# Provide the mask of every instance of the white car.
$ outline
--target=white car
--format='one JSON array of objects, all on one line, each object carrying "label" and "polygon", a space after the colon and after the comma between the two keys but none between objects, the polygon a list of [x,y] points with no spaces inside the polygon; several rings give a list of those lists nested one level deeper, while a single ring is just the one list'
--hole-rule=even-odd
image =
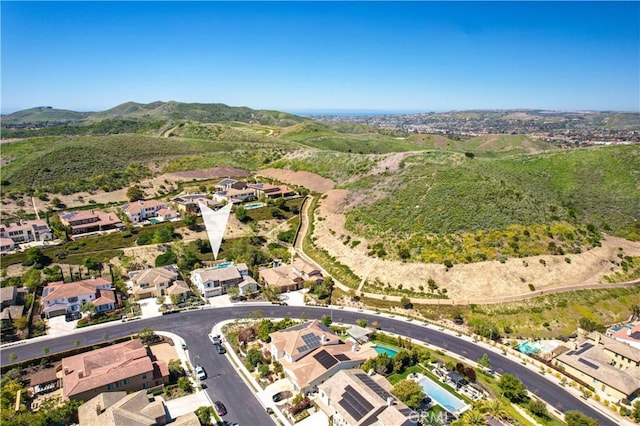
[{"label": "white car", "polygon": [[216,335],[208,334],[208,337],[212,344],[215,345],[221,343],[220,335]]},{"label": "white car", "polygon": [[195,371],[196,376],[199,380],[203,380],[206,379],[207,376],[205,371],[203,367],[199,366],[196,366]]}]

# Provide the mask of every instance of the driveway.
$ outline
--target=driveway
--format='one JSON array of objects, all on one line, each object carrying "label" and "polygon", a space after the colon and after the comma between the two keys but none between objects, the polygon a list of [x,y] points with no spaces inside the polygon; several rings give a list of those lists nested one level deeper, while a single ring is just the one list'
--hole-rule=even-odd
[{"label": "driveway", "polygon": [[233,306],[235,305],[231,302],[230,297],[226,294],[217,296],[213,297],[210,297],[207,299],[209,303],[212,307],[228,307]]},{"label": "driveway", "polygon": [[48,329],[47,334],[50,336],[55,336],[68,335],[74,332],[75,327],[77,323],[77,320],[67,322],[64,315],[54,317],[48,320]]},{"label": "driveway", "polygon": [[156,304],[156,298],[148,298],[146,299],[142,299],[138,302],[141,308],[141,314],[142,318],[149,318],[157,316],[161,316],[163,314],[159,310],[160,305]]},{"label": "driveway", "polygon": [[193,394],[170,400],[164,402],[172,419],[174,419],[179,416],[190,413],[202,406],[211,406],[206,394],[204,391],[198,391]]}]

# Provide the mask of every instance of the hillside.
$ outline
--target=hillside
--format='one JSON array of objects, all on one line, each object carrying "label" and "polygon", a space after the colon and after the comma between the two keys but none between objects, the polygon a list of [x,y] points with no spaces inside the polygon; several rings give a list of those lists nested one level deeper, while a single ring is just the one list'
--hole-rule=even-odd
[{"label": "hillside", "polygon": [[200,103],[184,103],[172,101],[166,102],[157,101],[147,104],[127,102],[105,111],[88,113],[54,109],[50,107],[41,107],[25,110],[2,116],[2,128],[42,127],[63,124],[90,125],[104,120],[123,119],[138,121],[163,121],[189,120],[207,123],[237,121],[264,125],[283,126],[288,126],[305,121],[306,119],[284,112],[265,110],[256,110],[246,107],[234,107],[219,103],[204,104]]}]

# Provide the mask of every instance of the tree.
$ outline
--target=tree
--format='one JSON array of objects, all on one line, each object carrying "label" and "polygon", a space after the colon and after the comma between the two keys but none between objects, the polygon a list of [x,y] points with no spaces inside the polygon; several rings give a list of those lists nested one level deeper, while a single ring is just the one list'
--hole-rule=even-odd
[{"label": "tree", "polygon": [[169,250],[168,251],[156,257],[155,262],[155,266],[158,267],[172,265],[177,263],[177,257],[176,255],[173,251]]},{"label": "tree", "polygon": [[636,422],[640,422],[640,401],[636,401],[634,405],[633,406],[633,410],[631,413],[631,418]]},{"label": "tree", "polygon": [[539,417],[545,417],[549,414],[548,413],[546,404],[542,401],[537,399],[531,399],[528,404],[528,408],[530,412]]},{"label": "tree", "polygon": [[22,274],[21,280],[24,286],[28,288],[30,291],[34,291],[41,283],[42,278],[40,270],[33,268]]},{"label": "tree", "polygon": [[191,382],[187,377],[183,376],[178,378],[177,384],[179,389],[186,393],[190,393],[194,390],[193,389]]},{"label": "tree", "polygon": [[94,315],[96,312],[96,308],[94,304],[90,302],[84,302],[80,308],[80,312],[84,313],[88,313],[90,317]]},{"label": "tree", "polygon": [[321,318],[321,322],[327,327],[329,327],[333,321],[330,315],[325,315]]},{"label": "tree", "polygon": [[286,217],[284,211],[277,207],[272,207],[271,212],[272,217],[278,219],[282,219]]},{"label": "tree", "polygon": [[229,287],[227,290],[227,294],[232,298],[237,298],[237,297],[239,294],[240,293],[238,287],[234,286],[233,287]]},{"label": "tree", "polygon": [[484,426],[488,424],[488,419],[487,421],[486,415],[477,410],[473,409],[467,411],[462,415],[458,421],[454,422],[455,425],[464,426]]},{"label": "tree", "polygon": [[405,379],[397,383],[392,389],[391,393],[412,409],[417,409],[420,405],[422,400],[425,396],[424,391],[418,383],[412,380]]},{"label": "tree", "polygon": [[258,364],[262,364],[264,361],[264,359],[262,354],[259,350],[255,349],[250,349],[247,354],[246,359],[247,363],[253,368],[255,368]]},{"label": "tree", "polygon": [[43,266],[50,263],[51,259],[43,254],[40,248],[34,247],[28,248],[25,253],[27,258],[23,264],[25,266],[29,266],[33,265],[37,269],[42,269]]},{"label": "tree", "polygon": [[598,426],[598,421],[586,415],[579,411],[575,410],[569,410],[564,413],[564,419],[568,426]]},{"label": "tree", "polygon": [[403,308],[406,309],[412,309],[413,307],[413,305],[410,299],[405,296],[402,296],[400,303]]},{"label": "tree", "polygon": [[62,204],[62,201],[57,197],[55,197],[50,200],[50,205],[55,208],[56,208]]},{"label": "tree", "polygon": [[270,341],[270,337],[269,334],[274,331],[274,326],[272,322],[268,319],[263,319],[258,325],[258,330],[257,337],[261,340],[268,343]]},{"label": "tree", "polygon": [[240,206],[236,208],[235,213],[236,218],[241,222],[244,223],[248,222],[250,218],[247,213],[246,209],[242,206]]},{"label": "tree", "polygon": [[170,297],[171,303],[174,305],[178,305],[181,301],[182,295],[180,294],[171,294]]},{"label": "tree", "polygon": [[193,214],[186,214],[183,219],[183,222],[190,230],[195,231],[198,229],[197,220],[197,216]]},{"label": "tree", "polygon": [[477,360],[477,364],[484,368],[491,370],[492,368],[492,364],[490,359],[487,353],[483,353],[483,355]]},{"label": "tree", "polygon": [[138,333],[138,338],[140,338],[143,344],[148,345],[156,341],[157,337],[152,329],[148,327],[143,327]]},{"label": "tree", "polygon": [[132,202],[133,202],[144,199],[145,195],[144,191],[137,185],[133,185],[127,190],[126,195],[131,203]]},{"label": "tree", "polygon": [[92,257],[88,257],[83,260],[83,266],[89,270],[90,271],[100,271],[102,268],[102,264],[95,259],[95,258],[91,256]]},{"label": "tree", "polygon": [[481,412],[490,415],[495,418],[501,420],[506,420],[510,418],[506,405],[499,399],[485,399],[478,402],[477,407]]},{"label": "tree", "polygon": [[367,320],[361,318],[356,321],[356,325],[360,326],[358,327],[366,328],[368,324]]},{"label": "tree", "polygon": [[519,402],[523,400],[527,395],[527,391],[526,386],[522,383],[518,377],[509,373],[504,373],[500,378],[498,384],[504,396],[513,402]]},{"label": "tree", "polygon": [[180,360],[175,359],[171,359],[168,364],[168,368],[171,376],[175,378],[179,377],[184,375],[184,370],[180,361]]},{"label": "tree", "polygon": [[28,326],[28,320],[26,316],[20,316],[20,317],[13,319],[12,322],[13,327],[19,330],[23,330],[27,328]]},{"label": "tree", "polygon": [[211,406],[201,406],[194,411],[199,420],[201,425],[208,426],[212,424],[211,420],[214,415],[214,408]]},{"label": "tree", "polygon": [[469,322],[472,328],[474,333],[486,338],[493,340],[496,340],[500,338],[500,335],[498,327],[490,321],[482,318],[472,318]]}]

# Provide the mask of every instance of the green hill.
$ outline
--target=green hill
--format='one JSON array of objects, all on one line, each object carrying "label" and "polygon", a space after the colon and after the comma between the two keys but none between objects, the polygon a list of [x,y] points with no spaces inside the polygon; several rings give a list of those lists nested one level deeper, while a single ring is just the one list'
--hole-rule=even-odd
[{"label": "green hill", "polygon": [[[348,186],[360,194],[355,198],[366,201],[347,214],[347,228],[381,243],[392,256],[398,256],[395,249],[404,248],[416,259],[430,260],[433,253],[439,252],[440,259],[447,254],[459,261],[496,258],[502,255],[514,256],[539,254],[564,245],[564,250],[574,251],[598,243],[595,234],[588,236],[593,231],[598,230],[633,239],[640,239],[637,215],[640,210],[640,146],[616,146],[614,147],[583,149],[497,159],[469,159],[459,154],[429,153],[413,155],[405,159],[402,171],[394,175],[383,175],[354,183]],[[553,230],[554,223],[563,230]],[[377,200],[367,204],[366,199]],[[390,189],[381,193],[379,188]]]},{"label": "green hill", "polygon": [[19,125],[27,123],[31,123],[39,125],[46,123],[80,123],[93,113],[87,112],[80,112],[51,108],[53,107],[37,107],[19,111],[12,113],[13,114],[2,115],[2,126],[4,127],[8,125]]}]

